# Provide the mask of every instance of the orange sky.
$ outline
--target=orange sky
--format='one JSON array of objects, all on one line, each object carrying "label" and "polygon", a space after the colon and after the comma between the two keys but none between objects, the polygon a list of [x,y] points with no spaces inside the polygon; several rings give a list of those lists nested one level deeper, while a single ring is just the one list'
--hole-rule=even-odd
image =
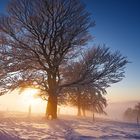
[{"label": "orange sky", "polygon": [[[32,104],[32,111],[35,112],[40,112],[44,113],[45,111],[47,102],[42,100],[43,99],[35,99],[31,96],[30,95],[37,91],[25,90],[27,91],[20,95],[16,93],[7,94],[2,96],[0,96],[0,110],[5,110],[16,111],[14,110],[20,111],[27,112],[28,110],[29,105]],[[140,96],[139,93],[140,89],[124,87],[122,84],[122,83],[114,85],[112,87],[107,90],[108,91],[107,95],[105,95],[109,103],[112,102],[119,102],[134,101],[138,101],[140,100]],[[136,94],[133,94],[134,93]]]}]

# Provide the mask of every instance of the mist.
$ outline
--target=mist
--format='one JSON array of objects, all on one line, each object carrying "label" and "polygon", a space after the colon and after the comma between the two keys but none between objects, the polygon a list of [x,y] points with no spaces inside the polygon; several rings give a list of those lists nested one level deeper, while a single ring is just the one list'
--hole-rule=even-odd
[{"label": "mist", "polygon": [[[20,95],[16,93],[14,95],[12,94],[7,94],[5,95],[0,97],[0,111],[11,112],[16,112],[14,111],[20,112],[24,112],[28,113],[28,109],[30,104],[23,98],[23,95]],[[95,117],[99,117],[113,120],[118,121],[124,121],[123,114],[127,108],[132,107],[139,101],[126,101],[124,102],[114,102],[108,103],[108,105],[105,110],[105,111],[107,114],[108,115],[104,115],[96,114]],[[46,108],[47,102],[48,101],[44,101],[41,99],[33,99],[36,101],[31,105],[31,109],[32,113],[43,114],[44,114]],[[59,114],[61,115],[65,115],[65,114],[69,115],[73,115],[76,116],[77,114],[77,108],[72,106],[60,105],[62,106],[58,106]],[[88,112],[87,110],[87,116],[92,116],[92,112]]]}]

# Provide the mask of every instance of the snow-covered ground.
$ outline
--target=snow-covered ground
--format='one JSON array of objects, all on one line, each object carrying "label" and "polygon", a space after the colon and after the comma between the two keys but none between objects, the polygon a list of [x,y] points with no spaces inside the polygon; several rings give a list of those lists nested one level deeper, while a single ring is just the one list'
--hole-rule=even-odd
[{"label": "snow-covered ground", "polygon": [[17,115],[10,114],[6,114],[6,115],[1,113],[0,116],[0,140],[92,140],[96,139],[101,140],[113,140],[136,139],[140,139],[140,128],[136,124],[119,122],[112,121],[101,119],[97,119],[96,122],[92,122],[92,118],[79,118],[72,116],[60,116],[59,119],[51,121],[52,120],[46,120],[41,116],[34,116],[30,119],[25,116],[25,114],[15,114]]}]

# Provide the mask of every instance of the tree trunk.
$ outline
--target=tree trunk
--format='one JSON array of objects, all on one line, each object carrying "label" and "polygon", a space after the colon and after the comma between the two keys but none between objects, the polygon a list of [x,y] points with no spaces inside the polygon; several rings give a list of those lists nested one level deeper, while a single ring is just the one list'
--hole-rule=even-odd
[{"label": "tree trunk", "polygon": [[50,95],[48,99],[48,101],[46,111],[46,116],[48,120],[51,116],[51,119],[56,119],[57,117],[57,96],[51,95]]},{"label": "tree trunk", "polygon": [[51,119],[56,119],[57,117],[57,97],[56,90],[57,92],[56,83],[56,74],[52,74],[48,73],[48,86],[49,88],[48,93],[49,97],[48,98],[48,102],[46,112],[46,116],[48,120],[51,116]]}]

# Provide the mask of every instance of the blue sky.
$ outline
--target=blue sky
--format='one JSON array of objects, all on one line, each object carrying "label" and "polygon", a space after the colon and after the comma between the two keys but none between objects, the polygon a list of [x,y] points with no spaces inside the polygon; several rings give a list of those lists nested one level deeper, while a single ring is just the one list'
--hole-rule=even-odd
[{"label": "blue sky", "polygon": [[[133,63],[128,64],[126,70],[126,78],[122,81],[121,82],[111,86],[113,87],[109,89],[108,98],[117,101],[122,99],[123,100],[140,100],[140,1],[138,0],[83,0],[86,4],[88,9],[92,15],[92,17],[95,21],[96,22],[96,26],[91,30],[91,32],[95,37],[95,38],[91,44],[104,44],[104,43],[114,51],[115,50],[119,50],[123,55],[128,57],[128,60],[132,62]],[[114,98],[118,98],[119,99],[114,99]]]},{"label": "blue sky", "polygon": [[[119,50],[123,55],[128,57],[128,60],[132,62],[133,63],[128,64],[126,70],[126,78],[122,81],[121,82],[114,85],[108,90],[108,99],[113,101],[124,100],[140,100],[140,1],[138,0],[82,0],[86,4],[87,8],[92,15],[92,17],[95,21],[96,22],[96,26],[92,29],[90,31],[93,35],[96,38],[89,44],[105,44],[113,50]],[[1,0],[0,3],[0,11],[3,12],[5,8],[5,6],[8,0]]]},{"label": "blue sky", "polygon": [[6,7],[5,7],[7,4],[9,0],[0,0],[0,12],[4,12],[6,9]]}]

